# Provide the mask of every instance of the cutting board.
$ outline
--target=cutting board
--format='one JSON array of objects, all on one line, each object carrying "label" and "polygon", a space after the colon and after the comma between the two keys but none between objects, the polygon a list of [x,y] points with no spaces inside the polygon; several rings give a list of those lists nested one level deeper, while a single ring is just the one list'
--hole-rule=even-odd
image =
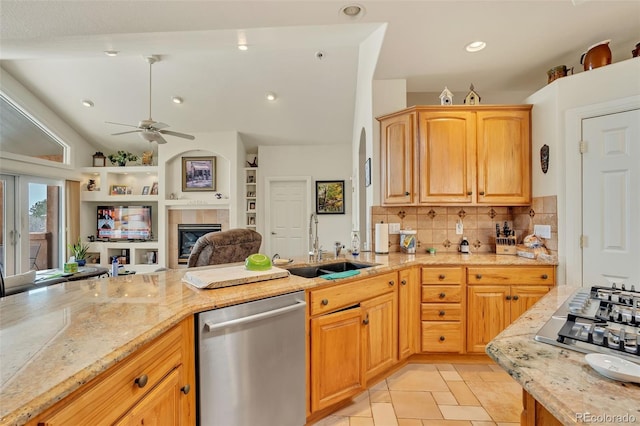
[{"label": "cutting board", "polygon": [[185,273],[182,281],[201,289],[213,289],[262,281],[288,277],[289,273],[287,270],[275,267],[265,271],[248,271],[244,265],[239,265],[205,270],[193,271]]}]

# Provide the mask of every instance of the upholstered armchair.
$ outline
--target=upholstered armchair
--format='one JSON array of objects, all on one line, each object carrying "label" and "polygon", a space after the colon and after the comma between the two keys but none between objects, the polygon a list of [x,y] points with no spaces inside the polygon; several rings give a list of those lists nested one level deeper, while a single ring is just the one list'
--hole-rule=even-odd
[{"label": "upholstered armchair", "polygon": [[204,266],[238,262],[242,262],[251,254],[258,253],[261,245],[262,237],[258,232],[248,229],[232,229],[227,231],[207,233],[199,238],[192,248],[188,261],[188,267]]}]

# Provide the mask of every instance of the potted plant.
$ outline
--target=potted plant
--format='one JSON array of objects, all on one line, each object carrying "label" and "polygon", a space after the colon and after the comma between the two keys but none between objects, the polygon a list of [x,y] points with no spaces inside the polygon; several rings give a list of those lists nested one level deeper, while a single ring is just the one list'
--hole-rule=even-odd
[{"label": "potted plant", "polygon": [[120,166],[125,166],[128,161],[137,161],[138,159],[137,155],[131,153],[123,150],[119,150],[116,154],[109,154],[108,157],[112,164]]},{"label": "potted plant", "polygon": [[86,259],[89,248],[89,244],[83,244],[79,236],[78,241],[74,244],[68,244],[68,248],[74,257],[79,266],[84,266],[86,263]]}]

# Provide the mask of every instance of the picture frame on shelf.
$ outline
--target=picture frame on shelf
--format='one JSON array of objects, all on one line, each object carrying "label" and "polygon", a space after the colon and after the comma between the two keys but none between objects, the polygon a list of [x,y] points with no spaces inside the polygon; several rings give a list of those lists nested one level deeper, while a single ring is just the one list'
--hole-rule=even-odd
[{"label": "picture frame on shelf", "polygon": [[206,157],[182,157],[182,192],[201,191],[216,191],[216,156],[208,156]]},{"label": "picture frame on shelf", "polygon": [[251,183],[249,184],[255,183],[255,176],[253,175],[248,175],[247,178],[247,183]]},{"label": "picture frame on shelf", "polygon": [[110,194],[113,195],[126,195],[130,190],[128,186],[124,185],[111,185],[111,189]]},{"label": "picture frame on shelf", "polygon": [[257,194],[253,191],[249,191],[248,193],[247,191],[247,197],[254,198],[256,195]]},{"label": "picture frame on shelf", "polygon": [[142,189],[142,193],[140,194],[145,195],[149,195],[150,191],[150,187],[148,186],[144,186]]},{"label": "picture frame on shelf", "polygon": [[255,211],[256,207],[256,205],[255,201],[249,201],[248,204],[248,210],[251,211]]},{"label": "picture frame on shelf", "polygon": [[153,195],[158,195],[158,182],[154,182],[151,187],[150,194]]},{"label": "picture frame on shelf", "polygon": [[248,219],[248,225],[255,225],[256,221],[255,216],[250,216]]},{"label": "picture frame on shelf", "polygon": [[316,181],[316,214],[345,214],[344,185],[344,180],[334,180],[332,181]]}]

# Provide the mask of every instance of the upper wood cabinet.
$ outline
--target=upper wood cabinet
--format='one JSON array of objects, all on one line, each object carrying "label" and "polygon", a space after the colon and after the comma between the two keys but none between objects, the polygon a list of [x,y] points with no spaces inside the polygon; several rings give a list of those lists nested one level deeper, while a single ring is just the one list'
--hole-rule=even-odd
[{"label": "upper wood cabinet", "polygon": [[529,205],[531,200],[531,105],[493,105],[489,106],[418,106],[378,118],[381,125],[381,138],[382,202],[386,205],[439,205],[443,204]]}]

